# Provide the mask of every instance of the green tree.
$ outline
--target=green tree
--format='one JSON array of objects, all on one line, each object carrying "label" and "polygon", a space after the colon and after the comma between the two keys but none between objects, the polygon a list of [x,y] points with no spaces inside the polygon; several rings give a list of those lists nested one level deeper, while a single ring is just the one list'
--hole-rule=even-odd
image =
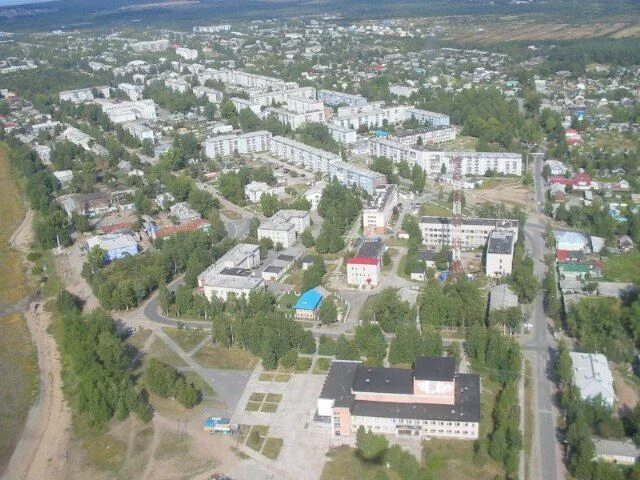
[{"label": "green tree", "polygon": [[365,431],[364,427],[360,426],[357,431],[356,438],[356,445],[358,450],[358,454],[364,459],[368,461],[376,461],[382,457],[389,447],[388,439],[382,435],[373,434],[371,430]]},{"label": "green tree", "polygon": [[333,296],[327,296],[322,302],[318,310],[318,317],[323,324],[329,324],[337,322],[338,311]]}]

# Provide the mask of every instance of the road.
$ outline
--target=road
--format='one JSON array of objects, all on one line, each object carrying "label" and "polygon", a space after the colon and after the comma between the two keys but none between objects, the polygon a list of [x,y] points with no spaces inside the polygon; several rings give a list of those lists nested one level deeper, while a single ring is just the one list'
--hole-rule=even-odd
[{"label": "road", "polygon": [[[543,295],[540,291],[532,305],[531,321],[534,325],[532,337],[524,338],[525,355],[532,361],[532,382],[534,389],[534,414],[535,434],[533,438],[532,467],[532,478],[541,478],[547,480],[555,480],[564,477],[562,473],[561,450],[557,440],[555,421],[557,414],[553,401],[554,389],[551,360],[556,347],[544,312]],[[545,219],[538,214],[544,203],[543,181],[541,176],[543,155],[536,155],[536,162],[534,166],[534,177],[538,204],[536,209],[538,213],[530,217],[525,226],[525,236],[534,260],[534,272],[537,278],[542,281],[546,271],[544,260],[545,245],[542,233],[545,223]]]}]

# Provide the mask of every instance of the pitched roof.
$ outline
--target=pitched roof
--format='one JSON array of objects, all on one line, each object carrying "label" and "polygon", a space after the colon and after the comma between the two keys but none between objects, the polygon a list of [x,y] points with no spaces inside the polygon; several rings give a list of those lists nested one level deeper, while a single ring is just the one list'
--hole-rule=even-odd
[{"label": "pitched roof", "polygon": [[301,296],[296,303],[294,308],[298,309],[307,310],[315,310],[318,306],[322,300],[322,295],[315,290],[311,289],[301,295]]}]

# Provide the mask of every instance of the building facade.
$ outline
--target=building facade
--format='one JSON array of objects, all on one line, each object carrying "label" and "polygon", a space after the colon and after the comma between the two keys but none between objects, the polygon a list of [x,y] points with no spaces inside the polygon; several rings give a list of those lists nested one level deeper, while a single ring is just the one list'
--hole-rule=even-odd
[{"label": "building facade", "polygon": [[488,239],[485,262],[485,275],[488,277],[500,277],[512,274],[512,267],[514,240],[514,235],[512,231],[496,229],[491,232]]},{"label": "building facade", "polygon": [[271,133],[267,131],[258,131],[242,134],[231,134],[212,137],[207,138],[204,143],[204,150],[207,157],[213,159],[218,156],[222,157],[232,155],[236,153],[245,154],[260,152],[268,150],[271,138]]},{"label": "building facade", "polygon": [[[518,229],[518,221],[513,219],[462,218],[461,235],[462,248],[468,250],[485,246],[492,231],[496,229],[507,230],[513,233],[514,242],[517,241]],[[452,246],[453,220],[451,217],[440,217],[422,216],[419,222],[424,244],[429,246],[440,247],[444,245]]]},{"label": "building facade", "polygon": [[382,242],[374,241],[364,241],[358,250],[355,256],[347,260],[347,283],[362,288],[373,288],[377,286],[380,280],[381,267],[384,250],[384,246]]},{"label": "building facade", "polygon": [[388,224],[398,203],[398,198],[397,185],[392,184],[381,185],[375,188],[373,198],[363,210],[362,217],[363,230],[365,235],[372,235],[385,233]]}]

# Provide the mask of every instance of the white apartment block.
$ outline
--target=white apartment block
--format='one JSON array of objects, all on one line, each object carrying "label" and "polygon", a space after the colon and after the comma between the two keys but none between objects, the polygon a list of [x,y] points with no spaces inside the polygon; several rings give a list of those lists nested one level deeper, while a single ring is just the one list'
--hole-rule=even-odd
[{"label": "white apartment block", "polygon": [[215,78],[226,84],[230,84],[248,88],[258,87],[263,88],[282,88],[287,83],[283,80],[278,78],[255,74],[237,70],[221,70],[216,72],[215,73]]},{"label": "white apartment block", "polygon": [[457,128],[450,126],[446,126],[442,127],[439,127],[415,130],[392,136],[390,140],[409,146],[416,145],[420,138],[424,144],[433,144],[451,141],[455,140],[457,136]]},{"label": "white apartment block", "polygon": [[202,86],[195,86],[191,88],[193,92],[198,98],[206,97],[209,102],[213,103],[217,103],[221,102],[223,98],[223,92],[208,87]]},{"label": "white apartment block", "polygon": [[[315,93],[316,91],[314,87],[298,87],[297,84],[290,85],[284,84],[278,90],[264,91],[262,90],[249,92],[249,100],[262,106],[270,106],[274,103],[288,103],[290,97],[296,98],[300,100],[314,102],[315,107],[299,106],[301,112],[306,110],[323,109],[325,105],[315,99]],[[292,108],[288,108],[293,111],[299,111]]]},{"label": "white apartment block", "polygon": [[78,89],[59,92],[59,101],[69,101],[77,104],[93,100],[95,97],[94,92],[96,92],[104,98],[110,98],[110,88],[107,86],[97,86],[97,87]]},{"label": "white apartment block", "polygon": [[341,144],[347,144],[345,145],[353,144],[357,142],[357,135],[356,131],[341,125],[335,124],[330,122],[326,124],[333,139],[337,142]]},{"label": "white apartment block", "polygon": [[410,106],[406,112],[406,119],[412,118],[426,124],[427,123],[434,127],[445,126],[450,125],[450,118],[448,115],[435,112],[418,109]]},{"label": "white apartment block", "polygon": [[364,96],[349,94],[347,93],[322,89],[317,92],[317,99],[324,102],[326,104],[332,106],[338,106],[342,105],[351,106],[358,106],[367,104],[368,100]]},{"label": "white apartment block", "polygon": [[179,48],[176,48],[175,53],[186,60],[192,61],[197,59],[198,57],[198,50],[181,47],[177,47]]},{"label": "white apartment block", "polygon": [[179,93],[186,93],[191,89],[191,85],[185,80],[181,78],[169,78],[164,81],[164,85],[173,91]]},{"label": "white apartment block", "polygon": [[398,198],[397,185],[393,184],[388,184],[376,187],[372,198],[368,205],[363,210],[362,218],[363,228],[364,235],[384,234],[389,221],[398,202]]},{"label": "white apartment block", "polygon": [[303,143],[281,136],[273,136],[271,140],[269,147],[270,152],[273,156],[284,159],[289,162],[311,171],[324,174],[328,174],[330,164],[341,160],[340,156],[324,150],[309,146]]},{"label": "white apartment block", "polygon": [[95,99],[94,102],[100,106],[102,110],[109,118],[111,122],[118,124],[126,122],[130,122],[136,120],[153,120],[157,118],[154,100],[148,99],[133,101],[127,101],[115,102],[103,99]]},{"label": "white apartment block", "polygon": [[231,155],[235,153],[246,154],[269,150],[271,137],[271,133],[267,131],[258,131],[242,134],[232,134],[206,138],[204,145],[205,155],[212,160],[218,156],[222,157]]},{"label": "white apartment block", "polygon": [[388,182],[385,175],[384,175],[348,162],[338,161],[331,164],[329,170],[329,174],[330,178],[334,178],[344,185],[360,188],[367,192],[368,194],[373,195],[375,188]]},{"label": "white apartment block", "polygon": [[296,113],[282,108],[268,107],[261,112],[262,118],[266,118],[273,114],[280,122],[290,126],[292,129],[296,130],[304,124],[310,122],[314,122],[325,123],[325,115],[324,110],[309,111],[302,113]]},{"label": "white apartment block", "polygon": [[215,296],[226,302],[230,294],[238,296],[247,295],[253,290],[263,285],[262,279],[253,275],[252,270],[258,267],[260,263],[260,251],[258,245],[240,244],[235,246],[198,276],[198,287],[210,301]]},{"label": "white apartment block", "polygon": [[286,100],[286,109],[295,113],[306,113],[316,111],[321,111],[324,119],[324,104],[320,101],[310,98],[299,96],[287,95]]},{"label": "white apartment block", "polygon": [[168,39],[164,39],[157,40],[137,42],[130,45],[132,50],[138,53],[149,52],[159,52],[164,51],[168,49],[170,44]]},{"label": "white apartment block", "polygon": [[262,195],[266,194],[271,195],[282,193],[285,191],[285,187],[273,187],[264,182],[252,181],[244,187],[245,195],[249,201],[255,203],[260,202]]},{"label": "white apartment block", "polygon": [[122,91],[128,96],[130,100],[135,101],[142,99],[144,87],[140,85],[138,85],[127,83],[119,83],[117,88]]},{"label": "white apartment block", "polygon": [[155,138],[154,131],[147,126],[137,121],[133,121],[122,124],[123,129],[125,130],[141,142],[145,140],[149,140],[154,143]]},{"label": "white apartment block", "polygon": [[262,109],[261,105],[250,100],[238,97],[231,97],[230,100],[234,105],[238,112],[244,109],[248,109],[257,115],[262,115]]},{"label": "white apartment block", "polygon": [[522,175],[522,155],[515,153],[491,152],[455,152],[431,151],[415,146],[405,145],[397,141],[381,138],[369,139],[369,155],[374,156],[382,156],[392,160],[395,164],[405,160],[411,165],[416,163],[425,171],[428,176],[433,177],[440,175],[443,171],[448,172],[453,172],[452,159],[457,156],[461,157],[462,163],[462,174],[470,176],[483,175],[491,170],[503,175]]},{"label": "white apartment block", "polygon": [[[513,235],[513,242],[517,241],[518,229],[518,221],[513,219],[463,218],[461,224],[461,246],[463,250],[469,250],[485,246],[491,233],[497,229],[510,231]],[[436,217],[424,216],[420,218],[419,222],[424,244],[430,246],[438,248],[444,245],[452,246],[453,240],[453,219],[450,217]]]},{"label": "white apartment block", "polygon": [[203,26],[199,26],[193,27],[193,33],[215,33],[229,31],[231,30],[231,24],[221,24],[223,25]]},{"label": "white apartment block", "polygon": [[501,230],[497,229],[491,232],[487,244],[486,258],[485,265],[485,275],[488,277],[500,277],[512,274],[512,267],[514,240],[514,235],[512,231],[508,230]]},{"label": "white apartment block", "polygon": [[364,125],[368,128],[375,128],[383,126],[385,122],[391,124],[397,123],[406,119],[406,112],[411,107],[405,106],[397,106],[385,107],[383,101],[378,102],[374,102],[364,105],[352,107],[338,107],[337,117],[332,118],[332,122],[339,124],[345,127],[357,130],[360,126]]},{"label": "white apartment block", "polygon": [[310,217],[309,212],[298,210],[280,210],[272,217],[261,224],[258,230],[258,239],[269,238],[272,240],[274,245],[279,244],[284,248],[288,248],[296,243],[299,235],[306,229],[310,227]]}]

